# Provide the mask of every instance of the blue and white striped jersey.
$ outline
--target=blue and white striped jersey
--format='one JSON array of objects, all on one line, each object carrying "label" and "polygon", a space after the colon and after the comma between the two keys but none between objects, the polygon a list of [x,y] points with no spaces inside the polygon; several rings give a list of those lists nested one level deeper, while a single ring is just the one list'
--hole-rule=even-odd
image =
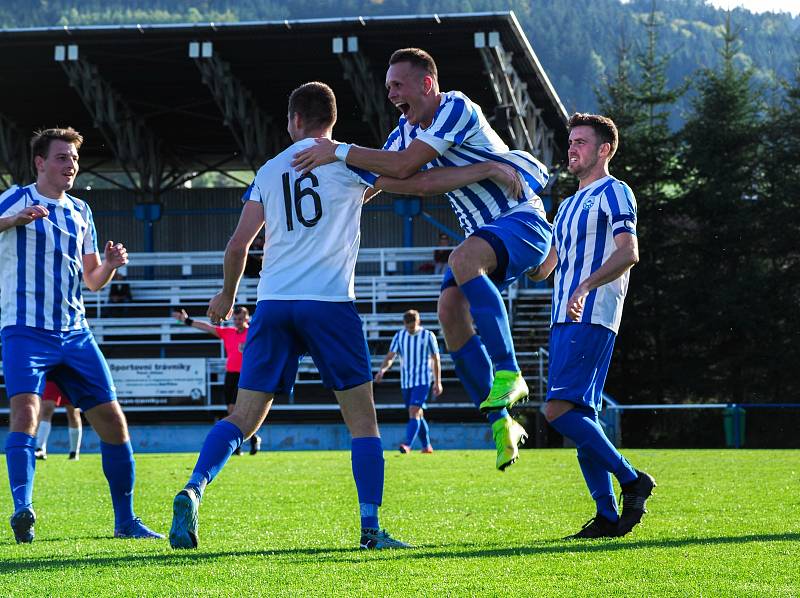
[{"label": "blue and white striped jersey", "polygon": [[401,368],[401,389],[409,388],[423,385],[428,387],[432,382],[431,356],[439,354],[438,344],[434,333],[424,328],[412,335],[404,328],[395,334],[390,346],[390,352],[400,355],[402,359]]},{"label": "blue and white striped jersey", "polygon": [[11,216],[31,205],[43,205],[49,210],[49,216],[34,221],[27,225],[8,229],[0,233],[0,326],[20,325],[51,330],[77,330],[87,328],[81,289],[84,255],[98,252],[96,232],[90,208],[85,202],[68,195],[63,200],[55,200],[40,195],[33,184],[25,187],[13,186],[0,196],[0,217]]},{"label": "blue and white striped jersey", "polygon": [[510,150],[486,120],[480,107],[459,91],[442,92],[441,103],[430,126],[426,130],[417,125],[412,127],[402,115],[397,128],[389,135],[383,150],[403,151],[414,139],[419,139],[434,148],[439,154],[438,158],[424,166],[423,171],[434,167],[463,166],[492,160],[513,166],[523,177],[524,197],[510,199],[499,186],[487,179],[450,192],[447,196],[464,232],[469,235],[480,227],[493,221],[499,216],[516,208],[533,210],[539,213],[542,218],[546,217],[542,202],[537,194],[544,188],[548,180],[547,168],[526,151]]},{"label": "blue and white striped jersey", "polygon": [[[578,285],[602,265],[616,248],[613,237],[620,233],[636,234],[636,200],[628,185],[612,176],[606,176],[590,184],[562,202],[555,217],[553,227],[553,243],[557,252],[558,260],[555,272],[551,323],[571,322],[566,312],[568,300]],[[591,291],[586,298],[582,322],[602,325],[618,333],[630,271],[620,277]]]}]

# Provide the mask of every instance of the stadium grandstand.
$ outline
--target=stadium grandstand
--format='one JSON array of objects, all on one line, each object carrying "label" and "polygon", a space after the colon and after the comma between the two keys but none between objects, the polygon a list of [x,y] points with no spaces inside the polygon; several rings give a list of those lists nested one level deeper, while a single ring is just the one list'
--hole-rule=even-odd
[{"label": "stadium grandstand", "polygon": [[[220,341],[171,319],[171,310],[184,307],[192,317],[202,317],[209,298],[220,288],[223,250],[241,209],[240,198],[252,171],[290,142],[285,127],[288,92],[307,80],[323,80],[336,90],[339,113],[335,138],[374,147],[382,144],[398,116],[386,97],[383,81],[388,56],[398,47],[421,46],[438,59],[442,89],[460,89],[479,104],[510,147],[529,151],[553,170],[567,150],[566,111],[512,12],[240,23],[22,29],[0,30],[0,82],[9,90],[0,109],[0,174],[6,184],[31,182],[29,139],[31,131],[46,126],[73,126],[87,137],[81,151],[81,173],[73,193],[91,203],[99,238],[123,242],[132,254],[124,273],[132,301],[113,304],[107,290],[85,294],[90,323],[105,354],[118,367],[120,398],[133,422],[208,421],[225,410],[221,387],[224,362]],[[379,364],[406,308],[419,309],[423,325],[441,336],[435,310],[441,276],[432,274],[434,245],[443,231],[456,243],[463,237],[447,202],[440,198],[402,198],[383,195],[364,208],[361,249],[356,272],[356,293],[374,363]],[[551,292],[524,286],[510,289],[506,297],[523,368],[535,397],[540,397],[547,364],[545,351]],[[306,410],[305,420],[326,420],[335,409],[333,397],[321,387],[311,361],[302,365],[296,397],[276,405],[274,417],[290,418],[299,406]],[[448,355],[443,355],[444,396],[431,406],[438,420],[482,421],[456,380]],[[382,421],[402,421],[397,371],[391,383],[375,388]],[[162,364],[164,389],[123,375],[126,362],[151,373]],[[169,380],[169,365],[182,364],[196,376],[191,389]],[[236,302],[254,308],[257,278],[244,278]],[[211,171],[223,175],[227,188],[200,188],[192,182]],[[7,412],[8,400],[1,387],[0,408]]]}]

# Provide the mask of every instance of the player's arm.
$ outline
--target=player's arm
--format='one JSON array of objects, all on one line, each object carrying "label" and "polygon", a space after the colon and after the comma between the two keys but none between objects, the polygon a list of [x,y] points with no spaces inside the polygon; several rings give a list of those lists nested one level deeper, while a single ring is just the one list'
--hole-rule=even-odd
[{"label": "player's arm", "polygon": [[207,314],[213,324],[231,317],[234,301],[244,269],[248,250],[254,239],[264,225],[264,211],[261,203],[247,200],[244,205],[237,227],[226,247],[223,265],[223,289],[210,300]]},{"label": "player's arm", "polygon": [[397,355],[398,354],[390,350],[385,357],[378,372],[376,374],[374,379],[375,383],[381,383],[385,374],[391,367]]},{"label": "player's arm", "polygon": [[179,310],[172,311],[172,317],[180,322],[219,338],[220,338],[217,328],[205,322],[199,321],[189,318],[187,312],[183,309]]},{"label": "player's arm", "polygon": [[432,362],[433,384],[432,392],[434,396],[440,396],[443,391],[441,380],[441,361],[439,353],[434,353],[431,358]]},{"label": "player's arm", "polygon": [[526,275],[530,280],[537,282],[544,280],[549,277],[552,272],[556,267],[558,259],[555,247],[551,245],[549,252],[544,261],[538,267],[527,272]]},{"label": "player's arm", "polygon": [[436,158],[440,154],[433,147],[419,140],[414,139],[407,148],[399,151],[389,151],[366,148],[359,146],[339,143],[327,138],[317,138],[314,145],[296,154],[292,163],[293,167],[304,174],[316,167],[333,162],[340,159],[351,165],[367,170],[374,173],[400,179],[409,177],[419,171],[421,167]]},{"label": "player's arm", "polygon": [[567,315],[575,321],[580,321],[586,297],[591,291],[620,277],[639,261],[638,243],[636,235],[626,232],[616,234],[614,240],[616,248],[602,265],[579,284],[569,299],[567,306]]},{"label": "player's arm", "polygon": [[20,212],[9,216],[0,218],[0,232],[19,226],[24,226],[35,220],[49,216],[49,212],[43,205],[35,205],[23,208]]},{"label": "player's arm", "polygon": [[114,243],[108,240],[104,248],[104,259],[102,263],[97,253],[92,253],[84,254],[82,258],[83,272],[83,278],[86,285],[91,291],[98,291],[108,284],[111,280],[117,268],[123,266],[128,263],[127,249],[120,243]]},{"label": "player's arm", "polygon": [[509,197],[519,197],[522,193],[522,182],[520,176],[512,166],[492,161],[487,161],[467,166],[435,168],[420,172],[404,179],[385,176],[381,176],[376,180],[375,187],[381,190],[404,195],[426,196],[439,195],[486,179],[490,179],[504,189]]}]

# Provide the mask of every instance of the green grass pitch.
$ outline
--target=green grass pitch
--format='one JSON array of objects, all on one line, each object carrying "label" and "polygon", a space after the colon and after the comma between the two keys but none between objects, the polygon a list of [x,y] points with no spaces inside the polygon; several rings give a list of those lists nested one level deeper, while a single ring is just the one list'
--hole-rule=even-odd
[{"label": "green grass pitch", "polygon": [[[56,454],[37,467],[34,507],[38,516],[35,543],[17,546],[6,522],[0,534],[0,595],[33,596],[481,596],[800,596],[800,470],[797,451],[759,451],[625,450],[632,463],[656,476],[659,485],[642,524],[625,539],[567,542],[558,538],[576,531],[594,513],[572,450],[529,450],[504,474],[494,471],[494,454],[487,451],[438,451],[432,455],[386,453],[386,487],[381,523],[394,535],[419,547],[409,551],[359,552],[356,496],[347,452],[285,452],[233,457],[219,478],[209,487],[200,511],[200,547],[193,551],[171,551],[167,541],[114,540],[110,502],[98,455],[86,455],[75,464]],[[171,523],[171,500],[187,478],[196,457],[188,454],[141,455],[137,457],[136,510],[148,526],[166,533]],[[10,516],[11,498],[5,489],[3,503]]]}]

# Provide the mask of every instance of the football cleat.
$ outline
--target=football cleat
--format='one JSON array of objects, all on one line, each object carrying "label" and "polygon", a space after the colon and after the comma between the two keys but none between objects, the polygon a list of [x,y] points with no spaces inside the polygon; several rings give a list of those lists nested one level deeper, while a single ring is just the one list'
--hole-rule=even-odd
[{"label": "football cleat", "polygon": [[378,550],[385,549],[393,549],[414,548],[409,544],[405,543],[396,539],[392,538],[386,530],[375,529],[371,528],[363,528],[361,532],[360,547],[362,549]]},{"label": "football cleat", "polygon": [[518,446],[525,443],[528,437],[527,433],[523,427],[510,416],[507,415],[503,418],[499,419],[492,424],[492,430],[497,452],[496,463],[496,468],[502,472],[519,458],[519,453]]},{"label": "football cleat", "polygon": [[234,450],[232,454],[237,456],[241,456],[242,454],[241,446],[240,446],[235,449]]},{"label": "football cleat", "polygon": [[423,454],[432,454],[434,451],[432,445],[427,445],[426,447],[422,448],[420,452]]},{"label": "football cleat", "polygon": [[73,451],[69,453],[68,460],[75,461],[79,460],[79,454]]},{"label": "football cleat", "polygon": [[402,454],[408,454],[412,452],[410,446],[405,444],[401,443],[398,448],[399,452]]},{"label": "football cleat", "polygon": [[528,387],[521,373],[507,370],[498,370],[495,375],[492,387],[488,396],[480,405],[479,408],[482,413],[500,410],[504,408],[509,409],[518,402],[527,400],[529,393]]},{"label": "football cleat", "polygon": [[257,435],[253,435],[250,439],[250,446],[249,455],[256,455],[261,448],[262,441],[261,437]]},{"label": "football cleat", "polygon": [[585,539],[610,538],[619,537],[618,528],[618,523],[610,520],[598,513],[591,519],[584,524],[580,531],[572,535],[566,536],[564,540]]},{"label": "football cleat", "polygon": [[46,451],[41,448],[36,448],[34,452],[35,458],[38,460],[45,460],[47,459],[47,455]]},{"label": "football cleat", "polygon": [[635,470],[639,477],[634,482],[625,485],[622,490],[622,501],[623,505],[618,526],[619,530],[619,535],[623,536],[630,532],[641,520],[644,514],[647,513],[646,506],[646,501],[652,494],[653,490],[657,485],[653,477],[643,471]]},{"label": "football cleat", "polygon": [[169,534],[170,547],[177,549],[185,549],[196,548],[198,544],[198,520],[199,498],[194,489],[188,487],[177,494],[173,502],[173,516],[172,525]]},{"label": "football cleat", "polygon": [[114,533],[114,537],[120,539],[163,539],[165,536],[152,530],[145,526],[140,518],[135,517],[122,528],[115,529]]},{"label": "football cleat", "polygon": [[13,531],[17,543],[31,543],[34,539],[35,534],[34,527],[36,516],[32,508],[27,507],[17,510],[10,519],[10,524]]}]

